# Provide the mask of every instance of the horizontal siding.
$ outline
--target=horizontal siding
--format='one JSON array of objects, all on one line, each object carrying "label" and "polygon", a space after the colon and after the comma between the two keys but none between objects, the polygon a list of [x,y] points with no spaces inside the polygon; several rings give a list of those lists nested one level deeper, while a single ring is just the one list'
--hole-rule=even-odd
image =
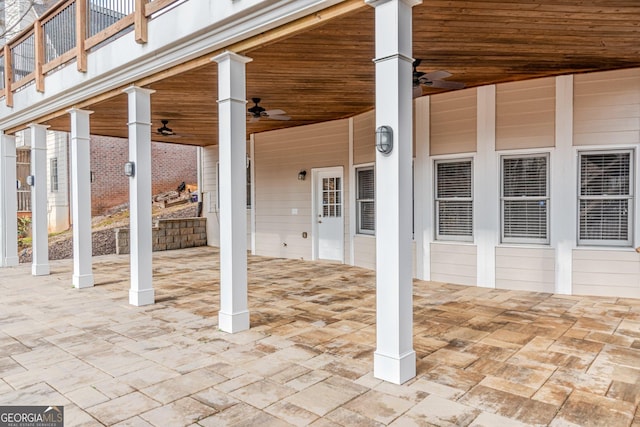
[{"label": "horizontal siding", "polygon": [[605,72],[575,75],[574,80],[574,145],[640,144],[640,69],[630,69]]},{"label": "horizontal siding", "polygon": [[[345,229],[344,253],[349,253],[348,243],[349,209],[348,159],[349,123],[348,119],[261,133],[254,135],[255,204],[256,238],[256,254],[268,256],[303,259],[312,259],[312,168],[342,166],[344,179],[343,186],[343,217]],[[300,182],[297,178],[299,170],[307,170],[306,180]],[[303,238],[303,233],[307,233],[307,238]]]},{"label": "horizontal siding", "polygon": [[573,253],[573,294],[580,295],[614,296],[640,298],[640,254],[627,250],[585,250],[575,249]]},{"label": "horizontal siding", "polygon": [[477,283],[477,249],[475,245],[465,245],[451,244],[431,243],[431,280],[436,281],[456,284],[471,285],[475,286]]},{"label": "horizontal siding", "polygon": [[475,89],[469,89],[430,96],[430,151],[431,155],[439,155],[472,152],[476,152],[477,130],[477,98]]},{"label": "horizontal siding", "polygon": [[554,293],[555,289],[555,250],[552,248],[530,248],[508,247],[496,247],[496,288],[504,289]]},{"label": "horizontal siding", "polygon": [[549,78],[538,79],[497,85],[496,92],[496,149],[501,150],[551,147],[555,146],[555,78]]},{"label": "horizontal siding", "polygon": [[353,117],[353,161],[355,165],[366,163],[370,163],[375,161],[375,110]]},{"label": "horizontal siding", "polygon": [[354,265],[360,267],[371,269],[376,269],[376,237],[356,235],[353,240],[354,244]]}]

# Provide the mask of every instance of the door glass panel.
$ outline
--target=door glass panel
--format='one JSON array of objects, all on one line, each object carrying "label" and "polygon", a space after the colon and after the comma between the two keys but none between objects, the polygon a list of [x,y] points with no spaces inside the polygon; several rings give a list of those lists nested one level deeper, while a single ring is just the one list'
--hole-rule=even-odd
[{"label": "door glass panel", "polygon": [[323,178],[322,187],[322,193],[323,216],[328,217],[342,217],[342,197],[341,180],[338,176],[333,178]]}]

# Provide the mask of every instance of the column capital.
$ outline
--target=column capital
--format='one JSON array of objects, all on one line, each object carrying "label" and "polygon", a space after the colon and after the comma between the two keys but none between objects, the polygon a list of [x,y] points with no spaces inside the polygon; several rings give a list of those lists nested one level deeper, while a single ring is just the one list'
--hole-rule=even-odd
[{"label": "column capital", "polygon": [[37,123],[31,123],[26,126],[32,129],[43,129],[45,130],[49,128],[50,126]]},{"label": "column capital", "polygon": [[136,93],[143,93],[151,95],[151,94],[155,93],[155,90],[141,87],[136,85],[132,85],[122,90],[122,92],[129,94]]},{"label": "column capital", "polygon": [[211,58],[211,61],[219,63],[230,60],[237,62],[246,63],[253,61],[253,59],[249,57],[241,55],[231,51],[224,51],[224,52]]},{"label": "column capital", "polygon": [[85,114],[89,115],[94,113],[94,111],[90,110],[81,109],[76,107],[73,107],[65,111],[70,114]]},{"label": "column capital", "polygon": [[422,4],[423,0],[365,0],[365,3],[375,8],[376,7],[388,2],[393,1],[400,1],[411,7],[413,7],[417,5]]}]

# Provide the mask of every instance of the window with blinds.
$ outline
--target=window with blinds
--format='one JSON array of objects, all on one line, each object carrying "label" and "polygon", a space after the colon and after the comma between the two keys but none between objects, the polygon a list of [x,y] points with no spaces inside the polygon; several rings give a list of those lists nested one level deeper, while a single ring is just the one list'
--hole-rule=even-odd
[{"label": "window with blinds", "polygon": [[549,191],[548,184],[549,178],[548,155],[544,155],[512,156],[502,156],[501,161],[502,172],[501,199],[502,229],[502,242],[509,243],[549,243]]},{"label": "window with blinds", "polygon": [[462,240],[471,241],[473,237],[473,200],[472,177],[472,159],[450,160],[435,161],[435,199],[436,221],[436,240]]},{"label": "window with blinds", "polygon": [[602,152],[583,152],[579,154],[579,234],[578,243],[586,245],[602,245],[631,246],[633,194],[632,150],[618,150]]},{"label": "window with blinds", "polygon": [[373,166],[356,168],[356,181],[357,190],[356,198],[357,220],[357,229],[359,234],[375,234],[375,176]]}]

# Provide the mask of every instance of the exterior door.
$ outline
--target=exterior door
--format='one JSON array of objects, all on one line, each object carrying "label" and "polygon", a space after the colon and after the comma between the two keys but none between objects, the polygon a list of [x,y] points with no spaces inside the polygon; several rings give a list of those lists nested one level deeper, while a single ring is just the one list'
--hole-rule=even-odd
[{"label": "exterior door", "polygon": [[340,261],[344,263],[344,252],[343,248],[344,236],[344,220],[343,174],[342,167],[314,170],[314,214],[315,230],[314,237],[315,259]]}]

